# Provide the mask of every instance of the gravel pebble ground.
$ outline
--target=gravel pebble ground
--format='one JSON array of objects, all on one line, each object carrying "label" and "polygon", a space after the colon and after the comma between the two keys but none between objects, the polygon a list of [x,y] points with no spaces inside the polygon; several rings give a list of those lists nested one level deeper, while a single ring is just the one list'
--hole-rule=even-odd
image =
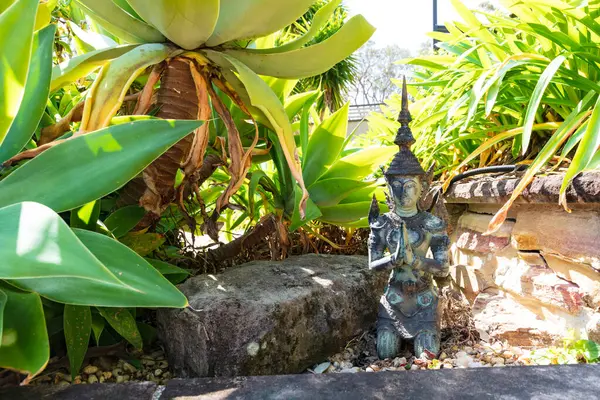
[{"label": "gravel pebble ground", "polygon": [[151,381],[160,384],[164,384],[175,376],[169,371],[169,366],[162,349],[153,349],[154,351],[143,354],[136,359],[127,361],[113,357],[98,357],[87,362],[83,365],[78,375],[73,378],[66,368],[61,368],[57,370],[49,372],[45,372],[31,381],[31,385],[50,384],[59,385],[82,384],[89,384],[101,382],[114,382],[119,383],[131,381]]},{"label": "gravel pebble ground", "polygon": [[396,371],[427,369],[437,369],[499,367],[537,365],[531,356],[533,349],[511,346],[500,342],[492,343],[468,341],[462,345],[442,346],[442,350],[437,358],[431,359],[424,354],[419,357],[413,356],[408,350],[404,350],[399,356],[393,359],[379,360],[376,353],[374,332],[366,332],[359,338],[350,342],[344,351],[333,356],[327,360],[315,365],[306,372],[315,373],[344,373],[367,372]]}]

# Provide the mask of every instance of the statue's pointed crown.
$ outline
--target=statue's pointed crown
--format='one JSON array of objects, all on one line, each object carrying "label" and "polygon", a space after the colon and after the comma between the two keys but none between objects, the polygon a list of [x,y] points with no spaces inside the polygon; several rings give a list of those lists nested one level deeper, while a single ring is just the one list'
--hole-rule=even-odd
[{"label": "statue's pointed crown", "polygon": [[394,143],[399,146],[399,150],[394,157],[389,167],[385,172],[386,177],[390,177],[396,175],[410,175],[421,176],[426,174],[416,157],[409,148],[416,142],[408,125],[412,120],[408,107],[408,97],[406,79],[404,76],[403,80],[402,99],[402,108],[398,118],[401,125],[397,133]]}]

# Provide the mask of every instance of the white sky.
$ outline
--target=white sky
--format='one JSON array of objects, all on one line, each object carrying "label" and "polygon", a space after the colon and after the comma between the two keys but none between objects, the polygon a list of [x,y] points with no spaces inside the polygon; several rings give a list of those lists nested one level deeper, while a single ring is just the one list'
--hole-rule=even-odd
[{"label": "white sky", "polygon": [[[361,14],[378,29],[372,38],[378,46],[385,46],[391,44],[397,44],[401,47],[408,49],[414,54],[420,48],[422,43],[428,40],[426,33],[432,31],[433,19],[433,0],[343,0],[350,10],[350,15]],[[449,0],[438,0],[438,24],[443,24],[444,20],[459,19]],[[475,8],[482,0],[463,0],[464,4],[470,8]]]}]

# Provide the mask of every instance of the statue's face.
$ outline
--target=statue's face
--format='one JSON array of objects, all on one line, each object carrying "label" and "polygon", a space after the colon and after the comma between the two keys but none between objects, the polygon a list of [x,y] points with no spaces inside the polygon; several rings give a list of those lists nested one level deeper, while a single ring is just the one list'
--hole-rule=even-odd
[{"label": "statue's face", "polygon": [[421,196],[422,190],[422,186],[419,178],[411,176],[394,176],[389,180],[388,186],[396,205],[403,208],[411,208],[416,207]]}]

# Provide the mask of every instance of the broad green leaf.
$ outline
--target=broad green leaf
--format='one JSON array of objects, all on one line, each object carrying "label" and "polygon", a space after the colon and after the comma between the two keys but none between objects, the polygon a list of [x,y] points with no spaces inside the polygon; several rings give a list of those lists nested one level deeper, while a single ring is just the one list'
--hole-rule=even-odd
[{"label": "broad green leaf", "polygon": [[213,33],[205,45],[212,47],[235,40],[265,36],[281,29],[291,24],[306,12],[314,0],[296,0],[292,2],[283,2],[279,0],[221,0],[218,20]]},{"label": "broad green leaf", "polygon": [[85,229],[93,231],[97,230],[96,229],[98,220],[100,212],[101,200],[99,199],[86,204],[78,208],[71,210],[70,221],[70,226],[73,228]]},{"label": "broad green leaf", "polygon": [[34,30],[39,30],[45,28],[51,21],[51,16],[52,12],[55,8],[59,0],[40,0],[39,3],[36,14],[35,25]]},{"label": "broad green leaf", "polygon": [[329,38],[317,44],[307,47],[283,53],[267,54],[252,53],[251,49],[245,50],[224,50],[225,54],[233,57],[242,62],[258,74],[288,79],[295,79],[304,78],[324,73],[336,64],[346,58],[368,41],[375,30],[361,15],[356,15],[345,23],[342,28]]},{"label": "broad green leaf", "polygon": [[54,36],[57,26],[51,25],[35,33],[32,46],[32,53],[23,98],[18,112],[4,140],[0,146],[0,163],[4,162],[21,151],[31,138],[44,112],[48,96],[52,66],[52,55]]},{"label": "broad green leaf", "polygon": [[74,379],[78,374],[86,354],[90,337],[92,325],[92,318],[91,311],[89,306],[76,306],[66,304],[64,310],[64,332],[70,368],[71,376]]},{"label": "broad green leaf", "polygon": [[0,367],[15,370],[25,374],[30,378],[40,373],[45,367],[48,361],[50,353],[49,345],[42,304],[39,294],[22,292],[2,283],[0,289],[6,296],[6,303],[3,318],[3,329],[0,344]]},{"label": "broad green leaf", "polygon": [[142,18],[156,28],[171,41],[184,49],[191,50],[200,47],[212,34],[219,18],[219,0],[205,0],[200,2],[193,0],[180,0],[176,1],[162,0],[154,0],[150,2],[143,0],[126,0]]},{"label": "broad green leaf", "polygon": [[94,313],[92,313],[92,318],[91,327],[97,347],[98,346],[100,345],[100,338],[103,331],[105,327],[105,319],[98,314]]},{"label": "broad green leaf", "polygon": [[120,238],[120,242],[127,246],[138,254],[143,257],[151,253],[160,247],[165,241],[165,239],[163,235],[156,233],[150,233],[130,232]]},{"label": "broad green leaf", "polygon": [[84,107],[80,130],[93,131],[108,126],[121,106],[126,93],[133,82],[147,67],[162,62],[173,52],[173,46],[165,44],[144,44],[104,64],[98,76],[91,87]]},{"label": "broad green leaf", "polygon": [[310,136],[306,152],[303,156],[303,175],[306,185],[309,187],[319,179],[338,159],[347,134],[349,102],[346,105],[322,122],[314,131]]},{"label": "broad green leaf", "polygon": [[350,194],[356,191],[372,185],[372,182],[364,182],[355,179],[339,178],[333,178],[331,179],[319,180],[308,188],[311,200],[319,207],[327,207],[336,205]]},{"label": "broad green leaf", "polygon": [[104,196],[118,189],[138,174],[149,164],[170,147],[203,123],[199,121],[183,121],[147,120],[113,126],[98,131],[72,138],[47,150],[17,169],[0,182],[0,207],[25,201],[34,201],[44,204],[58,212],[72,209]]},{"label": "broad green leaf", "polygon": [[556,73],[566,58],[565,56],[561,55],[554,59],[543,72],[534,90],[531,98],[529,102],[525,116],[525,122],[523,127],[522,140],[522,154],[524,155],[528,148],[531,137],[532,129],[535,120],[536,114],[545,91]]},{"label": "broad green leaf", "polygon": [[25,92],[25,88],[31,54],[35,18],[38,0],[17,0],[0,15],[0,48],[2,52],[0,66],[0,145],[1,145],[13,121],[16,117]]},{"label": "broad green leaf", "polygon": [[285,101],[284,106],[286,113],[291,120],[307,105],[310,107],[316,100],[320,93],[316,90],[296,94],[286,98]]},{"label": "broad green leaf", "polygon": [[366,202],[361,202],[346,204],[341,204],[331,207],[322,207],[320,208],[322,215],[321,220],[329,223],[342,225],[355,222],[368,215],[371,203],[371,201],[364,201]]},{"label": "broad green leaf", "polygon": [[58,89],[77,80],[86,76],[103,65],[110,60],[118,57],[130,51],[139,45],[124,45],[111,48],[102,49],[94,51],[74,57],[54,67],[52,71],[52,80],[50,86],[50,93]]},{"label": "broad green leaf", "polygon": [[271,48],[255,49],[254,52],[259,53],[281,53],[299,49],[312,40],[329,21],[337,7],[341,4],[341,0],[333,0],[324,4],[313,16],[310,27],[305,33],[296,39],[283,45],[277,47]]},{"label": "broad green leaf", "polygon": [[139,20],[123,10],[111,0],[76,0],[83,10],[109,32],[128,43],[157,43],[165,41],[165,37],[158,31],[151,26],[144,22]]},{"label": "broad green leaf", "polygon": [[187,300],[184,295],[159,273],[156,269],[140,256],[124,245],[102,234],[77,229],[73,231],[84,245],[122,282],[135,290],[136,296],[124,295],[122,299],[114,299],[113,304],[105,304],[96,303],[95,305],[101,306],[132,307],[136,306],[143,307],[170,307],[179,308],[187,306]]},{"label": "broad green leaf", "polygon": [[397,146],[385,146],[381,147],[370,147],[360,151],[351,154],[336,161],[331,167],[320,179],[343,178],[363,179],[375,172],[376,168],[388,163],[398,150]]},{"label": "broad green leaf", "polygon": [[140,334],[142,338],[143,344],[145,346],[149,346],[153,345],[156,341],[158,337],[157,330],[154,326],[141,322],[137,322],[137,327]]},{"label": "broad green leaf", "polygon": [[115,237],[119,238],[125,235],[139,223],[146,213],[146,212],[143,208],[136,205],[132,205],[130,206],[122,207],[110,215],[104,222],[107,227]]},{"label": "broad green leaf", "polygon": [[[80,42],[80,47],[85,47],[86,51],[82,52],[85,53],[97,50],[111,48],[118,46],[118,44],[110,38],[101,34],[81,29],[77,24],[71,21],[67,21],[69,26],[73,33],[73,40],[78,39]],[[78,50],[79,53],[79,47]]]},{"label": "broad green leaf", "polygon": [[292,215],[291,222],[289,229],[290,231],[294,231],[321,216],[321,212],[318,206],[312,201],[310,197],[308,198],[306,206],[306,213],[304,218],[301,218],[299,210],[302,195],[300,190],[296,187],[294,191],[295,199],[295,204]]},{"label": "broad green leaf", "polygon": [[137,348],[142,350],[143,344],[142,338],[137,327],[135,319],[127,309],[123,308],[109,308],[97,307],[100,313],[117,333],[118,333],[126,340]]},{"label": "broad green leaf", "polygon": [[154,259],[144,258],[173,284],[177,284],[181,282],[187,278],[190,274],[190,272],[186,270],[163,261]]},{"label": "broad green leaf", "polygon": [[574,157],[568,169],[565,174],[560,190],[560,203],[566,208],[566,192],[569,185],[576,176],[585,169],[593,158],[600,144],[600,96],[596,102],[596,103],[586,130],[579,144]]},{"label": "broad green leaf", "polygon": [[77,305],[168,307],[182,307],[187,304],[185,297],[144,260],[125,246],[103,235],[89,231],[75,230],[76,235],[55,212],[40,204],[34,203],[21,203],[0,209],[0,244],[0,257],[3,261],[0,277],[25,290],[33,291],[56,302]]}]

